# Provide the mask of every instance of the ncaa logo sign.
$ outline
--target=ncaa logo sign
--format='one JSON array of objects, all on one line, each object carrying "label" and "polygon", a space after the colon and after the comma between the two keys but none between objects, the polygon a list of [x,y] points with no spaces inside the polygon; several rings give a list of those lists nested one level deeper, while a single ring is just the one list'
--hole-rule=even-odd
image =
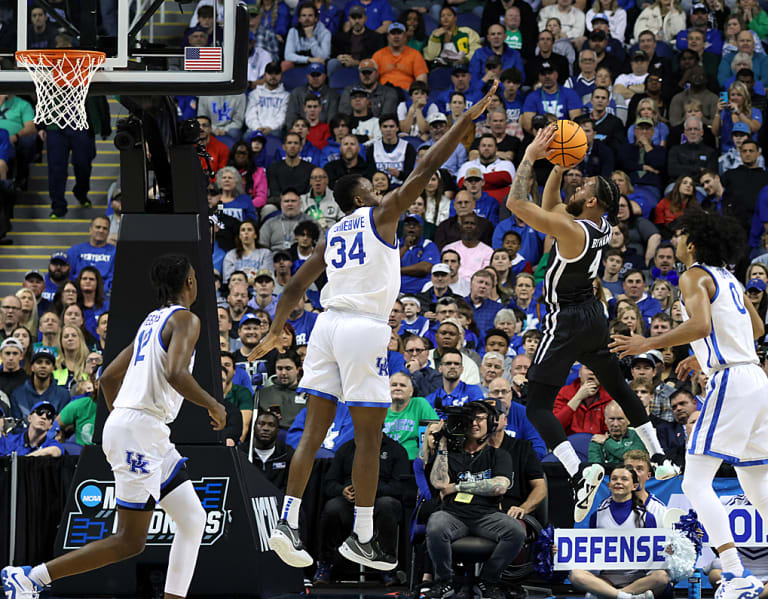
[{"label": "ncaa logo sign", "polygon": [[100,504],[103,496],[100,488],[93,485],[83,487],[80,493],[80,500],[83,505],[87,507],[94,507]]}]

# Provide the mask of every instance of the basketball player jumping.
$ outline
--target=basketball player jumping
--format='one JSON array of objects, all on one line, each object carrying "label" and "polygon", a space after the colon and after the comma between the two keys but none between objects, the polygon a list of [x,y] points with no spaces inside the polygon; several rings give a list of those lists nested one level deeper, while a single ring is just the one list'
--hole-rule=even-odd
[{"label": "basketball player jumping", "polygon": [[326,310],[318,318],[309,343],[298,390],[308,395],[306,426],[291,464],[281,517],[268,542],[286,564],[296,567],[307,567],[314,561],[302,544],[298,530],[300,503],[317,453],[335,416],[337,401],[347,403],[353,420],[356,446],[352,474],[355,502],[354,529],[338,550],[345,558],[360,564],[382,570],[392,570],[398,561],[382,550],[373,531],[373,509],[378,482],[381,433],[390,399],[387,362],[387,346],[392,331],[386,322],[400,288],[400,252],[397,247],[396,228],[401,214],[423,190],[433,173],[444,164],[477,117],[487,108],[498,86],[497,81],[483,99],[468,109],[428,151],[402,185],[381,198],[374,193],[370,181],[359,175],[343,176],[335,185],[334,198],[346,216],[329,230],[325,241],[318,244],[312,255],[288,282],[279,300],[270,332],[248,357],[253,361],[276,347],[288,315],[311,283],[325,270],[328,280],[321,293],[321,302]]},{"label": "basketball player jumping", "polygon": [[608,323],[601,303],[594,297],[592,283],[600,263],[603,249],[610,241],[611,229],[606,214],[615,216],[618,206],[619,192],[614,183],[599,176],[587,178],[564,205],[559,194],[564,169],[555,166],[545,186],[541,207],[527,200],[535,161],[549,156],[549,147],[558,129],[554,123],[539,131],[527,149],[512,184],[506,204],[510,211],[536,230],[554,236],[555,242],[550,252],[544,283],[544,300],[548,309],[543,324],[543,335],[528,373],[529,385],[527,415],[570,476],[575,494],[574,518],[578,522],[586,517],[605,471],[600,464],[582,465],[561,424],[553,413],[555,399],[573,364],[578,361],[594,371],[600,383],[620,405],[648,449],[656,465],[656,478],[670,478],[676,474],[676,468],[664,457],[653,427],[641,403],[625,382],[617,357],[609,351]]},{"label": "basketball player jumping", "polygon": [[185,461],[170,441],[168,424],[176,418],[184,398],[208,410],[214,430],[223,430],[226,418],[224,406],[202,388],[191,375],[195,346],[199,337],[200,321],[189,309],[197,297],[197,282],[195,272],[186,256],[168,255],[157,259],[151,268],[151,280],[157,290],[162,307],[150,313],[139,328],[135,340],[118,355],[104,371],[99,382],[110,414],[103,429],[103,449],[114,473],[118,523],[117,533],[34,567],[7,567],[2,570],[2,581],[7,599],[37,599],[40,592],[54,580],[93,570],[134,556],[142,552],[156,502],[170,515],[176,525],[165,586],[165,599],[186,597],[193,574],[206,521],[206,514],[184,468]]},{"label": "basketball player jumping", "polygon": [[723,460],[733,465],[746,496],[757,509],[764,521],[768,520],[768,379],[759,365],[754,340],[764,335],[764,324],[749,300],[745,299],[743,287],[725,267],[742,259],[744,232],[733,219],[698,211],[682,216],[674,238],[677,258],[688,267],[678,280],[683,302],[683,323],[665,334],[651,338],[614,335],[610,348],[621,355],[635,355],[652,349],[690,344],[695,354],[679,363],[677,374],[682,379],[693,370],[703,370],[709,377],[704,405],[687,444],[686,466],[682,486],[708,533],[712,546],[717,549],[723,565],[723,582],[716,596],[729,599],[758,597],[763,588],[762,583],[744,568],[734,543],[728,517],[712,486],[714,477]]}]

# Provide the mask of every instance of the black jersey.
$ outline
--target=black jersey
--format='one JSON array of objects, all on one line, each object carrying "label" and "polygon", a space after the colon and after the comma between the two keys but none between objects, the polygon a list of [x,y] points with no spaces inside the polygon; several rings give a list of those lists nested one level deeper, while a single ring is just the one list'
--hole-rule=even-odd
[{"label": "black jersey", "polygon": [[601,260],[603,248],[608,245],[611,237],[611,227],[604,216],[599,226],[589,220],[575,220],[586,232],[586,240],[584,249],[578,257],[570,259],[566,259],[560,254],[557,241],[553,245],[549,255],[544,281],[544,300],[551,310],[554,306],[582,303],[594,297],[592,282],[597,275]]}]

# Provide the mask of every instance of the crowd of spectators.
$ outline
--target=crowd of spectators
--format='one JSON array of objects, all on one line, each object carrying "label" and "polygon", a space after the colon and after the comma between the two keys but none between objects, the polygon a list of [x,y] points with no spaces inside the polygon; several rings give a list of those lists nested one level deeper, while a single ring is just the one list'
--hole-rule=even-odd
[{"label": "crowd of spectators", "polygon": [[[369,178],[380,196],[402,183],[422,155],[498,79],[498,97],[404,215],[399,232],[401,294],[390,315],[389,369],[393,402],[383,429],[390,459],[420,461],[421,421],[438,419],[443,409],[490,398],[505,434],[488,446],[501,447],[505,438],[524,440],[532,453],[525,471],[531,482],[540,479],[535,465],[548,451],[525,415],[528,370],[542,336],[544,272],[553,242],[509,212],[504,203],[522,153],[536,131],[555,119],[570,118],[582,125],[589,143],[584,161],[566,170],[562,191],[564,201],[589,176],[611,177],[623,194],[610,245],[603,254],[593,286],[615,333],[656,336],[682,323],[675,244],[675,219],[693,209],[734,216],[742,223],[748,255],[733,267],[760,316],[768,321],[768,177],[764,162],[768,15],[756,0],[655,1],[613,0],[458,0],[442,6],[414,0],[350,0],[346,2],[264,0],[250,3],[249,90],[236,96],[176,97],[180,119],[197,118],[214,173],[208,188],[224,397],[243,421],[228,432],[228,444],[239,445],[275,484],[284,488],[288,464],[303,430],[307,398],[295,392],[326,279],[320,277],[291,312],[280,347],[252,365],[245,358],[268,331],[282,289],[331,226],[343,216],[332,194],[337,179],[354,172]],[[0,450],[56,456],[73,444],[90,444],[95,412],[96,374],[106,339],[121,199],[111,197],[112,217],[94,217],[87,242],[51,256],[48,272],[28,271],[18,291],[1,299],[0,410],[20,424],[3,438]],[[685,441],[706,395],[707,375],[678,381],[674,369],[690,348],[670,347],[624,360],[625,376],[644,403],[667,455],[684,468]],[[553,410],[586,460],[619,467],[626,452],[644,449],[622,411],[588,368],[575,364]],[[348,410],[341,404],[320,453],[340,457],[325,485],[329,501],[320,528],[337,530],[350,523],[352,424]],[[9,159],[33,156],[38,138],[54,143],[78,145],[66,132],[39,132],[31,125],[31,105],[16,96],[0,96],[0,192],[9,187]],[[201,0],[185,37],[189,45],[206,45],[218,39],[212,1]],[[381,499],[400,496],[399,464],[387,466]],[[552,165],[540,160],[528,198],[536,203]],[[41,43],[58,43],[43,15],[31,23]],[[382,500],[382,527],[389,527],[402,506]],[[319,582],[330,578],[330,545],[322,545]],[[521,490],[513,506],[531,514],[536,505]],[[76,198],[86,205],[89,172],[82,171]],[[52,216],[62,216],[59,188],[51,182]],[[17,165],[14,184],[23,188],[26,171]],[[445,555],[434,545],[441,558],[438,574],[445,575]],[[504,459],[499,476],[511,468]]]}]

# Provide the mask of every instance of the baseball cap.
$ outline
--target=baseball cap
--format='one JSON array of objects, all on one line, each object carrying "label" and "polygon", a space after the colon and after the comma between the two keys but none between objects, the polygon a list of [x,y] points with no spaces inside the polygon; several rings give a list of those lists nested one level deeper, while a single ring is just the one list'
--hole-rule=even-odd
[{"label": "baseball cap", "polygon": [[250,136],[248,140],[248,142],[255,140],[260,140],[264,143],[266,143],[266,135],[262,132],[259,130],[255,130]]},{"label": "baseball cap", "polygon": [[326,72],[325,69],[324,65],[320,63],[312,63],[310,64],[308,72],[311,74],[321,74]]},{"label": "baseball cap", "polygon": [[657,350],[651,350],[651,351],[639,354],[633,357],[631,361],[631,366],[633,366],[640,362],[648,362],[654,367],[659,363],[663,362],[663,359]]},{"label": "baseball cap", "polygon": [[607,35],[604,31],[600,30],[593,30],[589,35],[589,39],[592,40],[606,40],[608,36]]},{"label": "baseball cap", "polygon": [[455,66],[454,66],[452,70],[452,74],[463,73],[468,73],[469,71],[468,65],[464,64],[459,64]]},{"label": "baseball cap", "polygon": [[762,291],[766,291],[767,286],[763,280],[756,278],[749,280],[746,286],[746,290],[755,289]]},{"label": "baseball cap", "polygon": [[293,259],[288,251],[280,250],[274,253],[273,258],[273,263],[282,260],[287,260],[293,263]]},{"label": "baseball cap", "polygon": [[274,274],[270,270],[266,269],[260,269],[255,273],[254,280],[257,280],[261,278],[268,278],[274,282],[275,280]]},{"label": "baseball cap", "polygon": [[397,30],[404,32],[406,31],[406,27],[401,23],[397,22],[394,22],[389,25],[388,32],[399,31]]},{"label": "baseball cap", "polygon": [[734,124],[732,130],[732,134],[737,133],[743,133],[749,135],[751,134],[750,128],[747,124],[742,122],[737,122],[739,123]]},{"label": "baseball cap", "polygon": [[35,277],[39,278],[40,280],[44,280],[44,278],[38,270],[34,269],[27,272],[24,277],[24,281],[30,278]]},{"label": "baseball cap", "polygon": [[19,340],[14,337],[9,337],[4,340],[0,346],[0,351],[1,351],[7,348],[12,347],[17,349],[23,353],[24,351],[24,346]]},{"label": "baseball cap", "polygon": [[350,96],[359,95],[363,95],[367,96],[369,95],[369,91],[365,88],[361,86],[354,86],[350,91]]},{"label": "baseball cap", "polygon": [[409,220],[413,220],[417,221],[420,225],[424,226],[424,221],[422,217],[420,215],[414,214],[408,214],[404,217],[403,221],[404,223]]},{"label": "baseball cap", "polygon": [[645,61],[649,60],[647,53],[642,50],[639,49],[632,53],[632,60],[641,60]]},{"label": "baseball cap", "polygon": [[55,363],[55,357],[53,353],[49,349],[45,348],[41,348],[34,353],[30,362],[33,365],[37,360],[42,359],[47,359],[53,363]]},{"label": "baseball cap", "polygon": [[698,11],[709,12],[708,8],[707,7],[704,3],[697,2],[692,5],[691,10],[691,14]]},{"label": "baseball cap", "polygon": [[282,73],[281,64],[275,61],[276,62],[271,62],[266,65],[265,69],[265,73],[270,74],[278,74]]},{"label": "baseball cap", "polygon": [[464,177],[465,180],[473,178],[480,179],[484,179],[483,174],[480,168],[476,167],[471,167],[466,170]]},{"label": "baseball cap", "polygon": [[420,310],[421,306],[421,305],[420,301],[416,298],[412,296],[402,296],[399,301],[403,304],[408,303],[409,303],[415,304]]},{"label": "baseball cap", "polygon": [[446,274],[450,274],[450,268],[447,264],[443,263],[437,263],[432,266],[431,272],[432,274],[441,273]]},{"label": "baseball cap", "polygon": [[50,402],[45,400],[41,400],[33,405],[30,410],[30,413],[33,412],[39,408],[47,408],[51,410],[55,415],[57,412],[55,406]]},{"label": "baseball cap", "polygon": [[446,115],[440,112],[435,112],[426,119],[429,125],[439,122],[443,122],[447,123],[448,121]]},{"label": "baseball cap", "polygon": [[609,19],[605,13],[596,13],[592,18],[591,23],[593,23],[596,21],[603,21],[607,23],[609,23]]},{"label": "baseball cap", "polygon": [[364,16],[366,15],[366,11],[365,7],[359,4],[352,6],[349,11],[349,15],[352,16]]},{"label": "baseball cap", "polygon": [[652,119],[645,117],[638,117],[635,122],[635,126],[642,125],[647,125],[653,127],[654,127],[654,123]]},{"label": "baseball cap", "polygon": [[59,251],[52,254],[50,260],[51,262],[55,261],[59,261],[65,264],[69,264],[69,261],[67,253],[62,251]]},{"label": "baseball cap", "polygon": [[541,73],[548,72],[552,72],[556,70],[554,66],[549,61],[546,61],[542,62],[539,68],[539,72]]},{"label": "baseball cap", "polygon": [[260,326],[261,321],[257,315],[252,313],[246,313],[240,320],[238,324],[239,327],[242,327],[246,322],[253,321]]},{"label": "baseball cap", "polygon": [[358,69],[359,71],[370,70],[374,70],[378,71],[378,66],[376,62],[372,59],[368,58],[363,60],[359,63]]}]

